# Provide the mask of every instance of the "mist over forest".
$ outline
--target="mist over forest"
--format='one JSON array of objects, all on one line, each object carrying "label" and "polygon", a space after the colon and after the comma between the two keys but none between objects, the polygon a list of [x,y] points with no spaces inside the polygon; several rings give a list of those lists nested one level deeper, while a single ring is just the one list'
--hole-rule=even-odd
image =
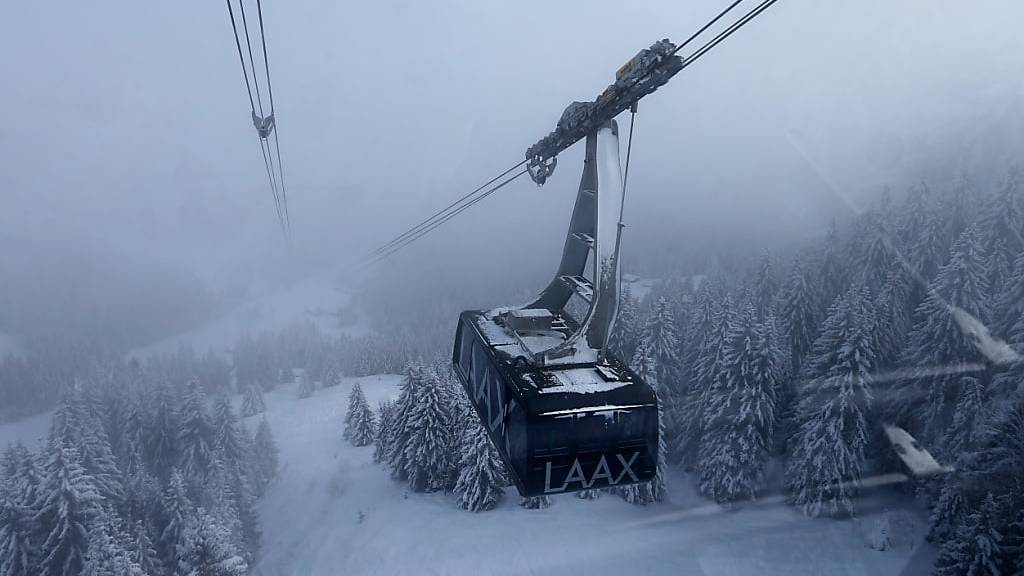
[{"label": "mist over forest", "polygon": [[[662,37],[679,42],[723,8],[720,1],[555,3],[533,0],[504,4],[391,0],[362,4],[229,0],[263,19],[281,155],[275,176],[252,142],[259,120],[225,6],[117,1],[103,4],[11,5],[0,22],[0,110],[0,472],[0,576],[220,576],[408,572],[426,565],[442,573],[550,573],[571,564],[594,573],[777,573],[1024,574],[1024,147],[1024,50],[1018,36],[1024,5],[1006,0],[969,3],[946,1],[779,2],[655,92],[617,118],[620,158],[630,157],[622,236],[623,292],[602,360],[612,358],[655,398],[649,447],[658,465],[650,481],[593,487],[612,470],[569,471],[561,493],[525,496],[514,465],[485,420],[454,346],[460,313],[529,303],[556,275],[584,164],[582,142],[560,152],[555,172],[542,187],[523,177],[394,253],[387,243],[523,156],[524,149],[564,123],[567,103],[595,99],[630,57]],[[594,415],[608,426],[636,406],[620,403]],[[566,544],[549,538],[568,525],[584,536]],[[287,177],[287,212],[275,194]],[[456,548],[471,534],[480,550]],[[500,550],[501,570],[483,550]]]}]

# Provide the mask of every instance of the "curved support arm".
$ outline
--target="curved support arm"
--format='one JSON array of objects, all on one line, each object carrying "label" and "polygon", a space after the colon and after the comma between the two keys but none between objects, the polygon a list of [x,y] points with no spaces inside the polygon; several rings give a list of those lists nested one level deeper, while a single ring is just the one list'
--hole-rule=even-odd
[{"label": "curved support arm", "polygon": [[603,124],[594,132],[587,136],[584,169],[558,271],[554,279],[535,301],[527,305],[526,309],[546,309],[557,314],[565,314],[565,308],[574,292],[590,304],[578,328],[559,343],[545,350],[534,351],[533,362],[541,366],[569,359],[578,354],[602,358],[617,311],[619,290],[619,253],[623,192],[619,157],[618,132],[615,120]]}]

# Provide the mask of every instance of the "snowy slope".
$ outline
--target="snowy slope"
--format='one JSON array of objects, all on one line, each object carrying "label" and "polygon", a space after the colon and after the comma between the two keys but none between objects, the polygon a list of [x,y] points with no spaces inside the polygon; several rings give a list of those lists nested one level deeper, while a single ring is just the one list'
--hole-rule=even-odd
[{"label": "snowy slope", "polygon": [[[348,306],[350,295],[328,282],[314,279],[301,282],[279,290],[258,292],[230,309],[226,314],[189,332],[177,335],[133,351],[131,355],[144,356],[159,353],[173,353],[181,345],[187,345],[200,352],[211,348],[219,352],[225,352],[235,343],[240,335],[247,333],[254,336],[265,331],[278,330],[307,320],[315,323],[320,330],[328,334],[337,335],[340,331],[335,313],[340,306]],[[366,328],[358,324],[344,328],[346,332],[356,335],[361,334]]]},{"label": "snowy slope", "polygon": [[341,441],[342,421],[350,386],[358,380],[374,408],[380,398],[397,395],[397,375],[347,379],[339,387],[318,391],[311,399],[299,400],[293,385],[267,395],[268,418],[281,449],[282,472],[262,504],[265,536],[264,554],[254,573],[264,576],[305,575],[309,576],[419,574],[578,574],[595,575],[654,574],[755,575],[775,574],[886,575],[903,573],[911,556],[926,552],[919,533],[907,535],[903,544],[884,552],[867,548],[865,532],[882,510],[899,503],[877,499],[863,503],[858,521],[809,520],[777,500],[727,511],[696,496],[689,478],[672,478],[672,503],[636,508],[609,494],[596,501],[582,501],[571,495],[555,497],[552,508],[528,511],[517,506],[518,498],[511,490],[498,510],[476,514],[455,509],[451,495],[407,493],[403,484],[391,480],[384,468],[372,462],[372,447],[354,448]]}]

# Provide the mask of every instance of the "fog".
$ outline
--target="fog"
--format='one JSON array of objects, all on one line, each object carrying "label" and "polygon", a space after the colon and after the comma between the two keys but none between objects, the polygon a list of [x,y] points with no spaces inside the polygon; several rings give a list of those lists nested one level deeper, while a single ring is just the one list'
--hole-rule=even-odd
[{"label": "fog", "polygon": [[[580,175],[581,145],[562,153],[555,176],[541,189],[523,178],[394,257],[368,269],[359,267],[361,256],[522,158],[525,148],[550,131],[568,102],[595,98],[625,60],[660,37],[681,41],[726,4],[720,1],[564,2],[263,2],[293,236],[290,247],[282,239],[253,131],[226,7],[219,2],[110,2],[9,3],[0,24],[0,108],[5,116],[0,126],[0,332],[22,335],[67,330],[113,334],[119,346],[138,346],[200,322],[255,285],[280,284],[313,275],[348,282],[369,278],[408,279],[408,299],[416,299],[417,283],[435,281],[434,291],[474,277],[517,286],[554,267]],[[966,171],[983,183],[1019,160],[1024,128],[1024,47],[1018,34],[1024,6],[1009,0],[966,3],[934,0],[818,2],[783,0],[639,105],[627,203],[628,247],[671,260],[713,255],[719,247],[742,245],[758,250],[816,237],[832,218],[858,212],[888,184],[896,194],[921,177],[940,184]]]}]

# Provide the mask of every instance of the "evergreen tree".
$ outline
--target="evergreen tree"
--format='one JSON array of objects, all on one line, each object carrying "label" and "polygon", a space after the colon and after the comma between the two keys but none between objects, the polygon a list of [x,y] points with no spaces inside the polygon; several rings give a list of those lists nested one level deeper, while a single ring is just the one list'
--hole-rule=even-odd
[{"label": "evergreen tree", "polygon": [[752,290],[751,297],[757,316],[758,320],[763,321],[774,309],[778,291],[778,286],[774,276],[770,254],[766,253],[762,256],[754,282]]},{"label": "evergreen tree", "polygon": [[230,399],[225,395],[220,395],[214,403],[213,414],[213,422],[214,426],[212,448],[220,457],[221,465],[233,471],[241,471],[248,458],[247,449],[247,443],[243,436],[238,419],[233,410]]},{"label": "evergreen tree", "polygon": [[450,432],[451,421],[448,408],[444,402],[442,386],[436,375],[429,371],[423,371],[421,385],[417,387],[416,401],[409,413],[409,420],[407,425],[410,430],[408,441],[404,446],[405,458],[407,464],[406,473],[411,488],[415,491],[431,491],[443,489],[447,481],[450,464],[448,458],[451,439]]},{"label": "evergreen tree", "polygon": [[546,496],[538,496],[534,497],[523,497],[520,501],[520,506],[523,508],[532,510],[549,508],[551,505],[551,499]]},{"label": "evergreen tree", "polygon": [[712,322],[713,328],[700,343],[700,352],[694,365],[692,378],[682,411],[684,427],[677,451],[681,453],[684,464],[691,465],[695,464],[705,430],[704,425],[706,411],[711,393],[717,379],[724,375],[723,360],[727,336],[732,329],[734,315],[730,298],[727,296],[714,307]]},{"label": "evergreen tree", "polygon": [[133,533],[134,542],[131,551],[131,559],[141,568],[142,572],[151,576],[156,576],[163,573],[163,566],[155,546],[150,537],[149,532],[142,521],[137,521],[134,526]]},{"label": "evergreen tree", "polygon": [[159,539],[159,547],[163,554],[165,566],[177,566],[179,557],[178,546],[182,539],[187,523],[195,511],[191,501],[188,496],[184,478],[177,470],[173,469],[163,495],[161,519],[162,530]]},{"label": "evergreen tree", "polygon": [[123,435],[118,450],[114,453],[118,456],[122,471],[128,474],[135,472],[139,467],[143,466],[147,435],[147,417],[138,394],[130,394],[126,399],[122,416],[122,422]]},{"label": "evergreen tree", "polygon": [[[1001,335],[1009,335],[1014,325],[1024,318],[1024,251],[1014,261],[1012,270],[1004,285],[994,308],[993,321],[997,333]],[[1017,352],[1024,352],[1024,348],[1017,348]]]},{"label": "evergreen tree", "polygon": [[308,373],[303,370],[299,375],[298,398],[303,399],[311,397],[315,390],[315,385]]},{"label": "evergreen tree", "polygon": [[40,576],[72,576],[81,573],[89,541],[87,527],[90,521],[96,514],[100,497],[91,479],[80,465],[78,452],[74,447],[51,441],[48,460],[45,469],[34,521],[42,537],[39,551],[41,558],[38,568]]},{"label": "evergreen tree", "polygon": [[151,471],[159,478],[163,480],[168,477],[172,468],[176,466],[180,458],[179,443],[179,434],[181,427],[178,411],[169,391],[165,385],[160,385],[156,390],[152,412],[152,420],[146,428],[146,446],[145,455]]},{"label": "evergreen tree", "polygon": [[902,351],[907,335],[911,328],[911,313],[916,303],[912,300],[915,293],[915,281],[912,275],[904,266],[900,260],[895,260],[890,266],[884,281],[875,300],[875,306],[878,333],[877,340],[877,361],[879,366],[889,366],[896,363]]},{"label": "evergreen tree", "polygon": [[252,384],[247,387],[242,406],[242,417],[250,417],[265,412],[266,408],[262,387],[257,384]]},{"label": "evergreen tree", "polygon": [[379,403],[378,410],[379,418],[376,430],[374,444],[374,462],[381,463],[387,461],[387,444],[391,429],[395,407],[395,402],[392,400],[383,400]]},{"label": "evergreen tree", "polygon": [[921,230],[918,236],[914,238],[907,251],[907,258],[917,275],[922,278],[927,279],[933,278],[945,261],[948,248],[944,227],[939,210],[931,209],[926,212]]},{"label": "evergreen tree", "polygon": [[791,501],[813,517],[823,513],[853,512],[852,497],[864,467],[864,452],[869,438],[867,415],[872,397],[869,381],[874,365],[873,332],[875,322],[867,290],[854,288],[834,303],[815,343],[805,368],[796,411],[798,427],[793,441],[794,452],[787,468],[787,480]]},{"label": "evergreen tree", "polygon": [[748,303],[725,339],[720,375],[713,382],[704,411],[699,464],[701,491],[720,502],[747,497],[754,498],[763,486],[764,470],[776,424],[775,406],[778,384],[775,373],[763,374],[761,356],[766,353],[767,344],[763,326],[758,322],[755,308]]},{"label": "evergreen tree", "polygon": [[989,494],[979,508],[968,513],[965,521],[957,530],[954,536],[943,545],[936,563],[934,573],[938,576],[958,576],[962,575],[979,576],[1000,576],[998,553],[1001,536],[995,525],[998,517],[998,505],[993,495]]},{"label": "evergreen tree", "polygon": [[348,411],[346,415],[343,436],[347,440],[354,446],[366,446],[374,441],[375,431],[375,425],[374,416],[362,391],[360,384],[356,382],[353,387],[349,397]]},{"label": "evergreen tree", "polygon": [[608,345],[609,349],[621,359],[628,360],[632,357],[640,340],[642,331],[639,304],[632,294],[628,283],[624,283],[619,298],[619,306],[614,325],[610,335]]},{"label": "evergreen tree", "polygon": [[664,470],[668,463],[665,406],[661,399],[665,391],[658,378],[653,356],[646,341],[642,341],[635,354],[631,366],[636,373],[650,386],[655,389],[658,399],[659,436],[658,449],[658,465],[656,477],[650,481],[626,486],[612,490],[620,495],[629,503],[643,505],[663,499],[666,491],[665,486]]},{"label": "evergreen tree", "polygon": [[477,419],[477,425],[462,440],[462,455],[459,466],[460,471],[454,491],[460,508],[473,512],[493,509],[501,499],[504,487],[507,483],[503,466],[482,424]]},{"label": "evergreen tree", "polygon": [[815,296],[801,262],[797,260],[794,264],[789,281],[784,291],[781,312],[791,364],[791,373],[798,374],[803,358],[810,350],[817,332],[818,322],[817,312],[818,306]]},{"label": "evergreen tree", "polygon": [[262,495],[268,485],[276,476],[279,465],[279,451],[266,418],[263,418],[257,428],[255,435],[253,453],[255,457],[255,468],[257,475],[255,481],[256,493]]},{"label": "evergreen tree", "polygon": [[869,288],[876,293],[885,281],[889,266],[894,254],[890,244],[890,231],[886,228],[884,220],[879,213],[872,212],[867,215],[868,220],[866,224],[867,232],[866,241],[858,258],[856,265],[859,272],[859,279],[860,284]]},{"label": "evergreen tree", "polygon": [[206,399],[201,387],[194,380],[189,383],[181,410],[181,428],[177,438],[181,452],[179,466],[184,478],[194,486],[202,486],[210,473],[214,462],[213,453],[213,446],[215,431],[206,410]]},{"label": "evergreen tree", "polygon": [[116,516],[108,509],[104,509],[100,516],[91,526],[89,532],[89,543],[81,576],[145,576],[145,571],[135,562],[130,550],[124,546],[124,535],[119,533],[116,524]]},{"label": "evergreen tree", "polygon": [[393,414],[389,421],[385,452],[389,469],[393,478],[403,480],[408,479],[408,454],[406,448],[410,441],[412,430],[410,423],[412,413],[416,406],[420,388],[423,384],[423,369],[418,366],[411,366],[407,368],[405,377],[400,385],[400,392],[394,408]]},{"label": "evergreen tree", "polygon": [[674,395],[684,393],[680,379],[681,365],[679,354],[679,338],[674,316],[670,305],[666,298],[660,297],[654,305],[642,331],[641,339],[648,348],[654,359],[658,378],[665,389]]},{"label": "evergreen tree", "polygon": [[971,226],[964,232],[953,247],[949,263],[943,266],[929,287],[928,295],[915,312],[920,319],[909,336],[909,342],[903,357],[903,364],[914,369],[913,377],[899,385],[897,399],[896,421],[908,422],[924,434],[922,438],[933,445],[943,438],[953,419],[954,409],[964,392],[964,374],[947,371],[936,374],[935,367],[963,366],[984,361],[985,357],[975,342],[973,323],[986,321],[988,317],[988,291],[985,266],[981,256],[977,230]]},{"label": "evergreen tree", "polygon": [[36,551],[30,538],[34,528],[31,509],[21,501],[20,494],[16,493],[19,487],[15,485],[14,475],[2,479],[4,484],[0,485],[0,574],[7,576],[30,576],[36,572]]},{"label": "evergreen tree", "polygon": [[825,306],[844,291],[848,285],[845,268],[842,263],[843,259],[836,222],[833,220],[825,239],[820,260],[820,265],[818,277],[818,284],[820,291],[818,302],[820,306]]},{"label": "evergreen tree", "polygon": [[340,371],[336,365],[332,363],[327,370],[324,379],[324,387],[335,387],[341,384],[341,376]]},{"label": "evergreen tree", "polygon": [[201,507],[189,520],[178,547],[177,573],[186,576],[245,576],[248,572],[248,565],[232,544],[230,532]]},{"label": "evergreen tree", "polygon": [[1000,291],[1009,275],[1011,265],[1017,256],[1024,252],[1024,206],[1019,191],[1019,170],[1012,168],[994,198],[986,202],[987,209],[983,215],[980,228],[983,232],[981,240],[983,253],[989,258],[989,285],[994,292]]},{"label": "evergreen tree", "polygon": [[[992,398],[1004,398],[1009,397],[1016,393],[1024,379],[1024,362],[1018,361],[1010,362],[994,367],[997,371],[992,379]],[[1020,314],[1013,325],[1007,329],[1007,343],[1020,357],[1024,357],[1024,314]]]},{"label": "evergreen tree", "polygon": [[83,421],[83,426],[77,446],[80,454],[80,462],[87,474],[91,477],[100,497],[110,505],[120,505],[124,498],[124,487],[122,481],[122,474],[118,467],[106,430],[101,421],[93,414],[85,413]]}]

